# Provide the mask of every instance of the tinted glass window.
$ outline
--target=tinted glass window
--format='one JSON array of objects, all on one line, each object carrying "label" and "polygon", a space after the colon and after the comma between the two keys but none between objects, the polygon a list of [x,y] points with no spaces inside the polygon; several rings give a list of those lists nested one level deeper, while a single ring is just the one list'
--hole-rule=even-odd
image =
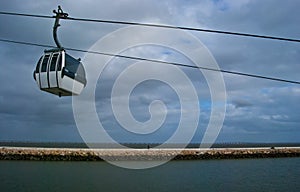
[{"label": "tinted glass window", "polygon": [[38,73],[39,73],[39,70],[42,57],[41,56],[36,66],[35,72]]},{"label": "tinted glass window", "polygon": [[49,59],[49,55],[46,55],[43,60],[42,65],[42,66],[41,72],[46,72],[47,70],[47,64]]},{"label": "tinted glass window", "polygon": [[76,73],[78,67],[80,63],[78,60],[72,57],[67,54],[65,54],[66,60],[66,69],[71,72],[74,73]]},{"label": "tinted glass window", "polygon": [[56,63],[58,56],[57,52],[56,54],[53,54],[51,61],[50,67],[50,71],[55,71]]},{"label": "tinted glass window", "polygon": [[85,71],[82,64],[81,63],[78,67],[77,72],[76,71],[77,75],[78,75],[82,77],[85,77]]},{"label": "tinted glass window", "polygon": [[59,54],[58,58],[57,71],[61,71],[62,63],[62,58],[61,60],[62,56],[60,55]]}]

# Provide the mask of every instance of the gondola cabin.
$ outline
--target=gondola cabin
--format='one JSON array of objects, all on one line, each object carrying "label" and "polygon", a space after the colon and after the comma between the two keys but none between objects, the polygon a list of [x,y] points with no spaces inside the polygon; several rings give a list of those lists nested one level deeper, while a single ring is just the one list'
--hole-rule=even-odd
[{"label": "gondola cabin", "polygon": [[82,91],[86,84],[85,70],[81,62],[67,54],[64,49],[58,48],[56,49],[46,50],[43,56],[39,60],[37,64],[33,75],[36,82],[39,88],[44,91],[60,96],[64,96],[79,95]]}]

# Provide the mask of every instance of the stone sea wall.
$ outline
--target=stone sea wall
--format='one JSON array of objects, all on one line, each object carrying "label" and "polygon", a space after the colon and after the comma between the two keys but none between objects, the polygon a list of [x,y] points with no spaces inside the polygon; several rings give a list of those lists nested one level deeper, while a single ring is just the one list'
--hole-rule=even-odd
[{"label": "stone sea wall", "polygon": [[228,149],[183,149],[185,150],[177,149],[73,149],[51,148],[33,148],[11,147],[0,147],[0,160],[26,160],[49,161],[100,161],[104,159],[112,161],[129,160],[166,160],[170,159],[177,160],[197,160],[220,159],[234,159],[257,158],[267,158],[290,157],[300,157],[300,148],[250,148],[236,149],[232,148]]}]

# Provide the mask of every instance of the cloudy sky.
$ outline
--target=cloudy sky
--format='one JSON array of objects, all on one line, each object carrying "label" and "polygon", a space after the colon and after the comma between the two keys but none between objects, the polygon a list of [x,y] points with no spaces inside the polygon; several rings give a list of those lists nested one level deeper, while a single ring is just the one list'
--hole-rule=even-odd
[{"label": "cloudy sky", "polygon": [[[21,1],[0,1],[0,11],[34,14],[52,15],[52,11],[59,5],[72,17],[152,23],[249,33],[300,39],[299,10],[300,2],[295,0],[282,1],[278,0],[195,0],[182,1],[176,0],[154,1],[139,0],[101,1],[91,0],[75,2],[71,0],[37,1],[31,0]],[[45,48],[0,42],[0,56],[1,60],[0,81],[0,141],[40,141],[81,142],[82,138],[75,122],[73,114],[71,97],[60,98],[39,90],[32,76],[38,58],[42,55]],[[225,119],[216,142],[300,142],[300,86],[298,85],[226,74],[223,74],[226,90],[226,108]],[[150,119],[149,106],[153,100],[161,100],[165,105],[163,112],[153,111],[159,115],[167,111],[163,124],[153,133],[141,135],[125,130],[116,119],[111,104],[114,83],[124,70],[136,62],[120,58],[114,58],[105,68],[98,80],[95,91],[95,98],[97,115],[107,133],[118,142],[163,142],[172,136],[176,130],[182,113],[193,114],[196,109],[200,108],[199,124],[191,142],[201,142],[204,133],[207,128],[212,108],[212,102],[209,85],[200,70],[180,68],[188,77],[197,91],[200,106],[189,107],[187,111],[182,112],[178,95],[169,85],[156,80],[148,80],[137,85],[130,94],[129,105],[132,115],[137,121],[144,122]],[[300,44],[288,42],[195,32],[189,32],[206,46],[221,69],[300,81]],[[0,15],[0,38],[42,44],[53,45],[52,30],[54,20],[46,19]],[[125,26],[110,24],[69,21],[62,20],[59,32],[60,42],[66,47],[88,50],[100,39]],[[123,50],[122,54],[174,62],[181,62],[193,65],[189,59],[174,50],[153,45],[146,45]],[[157,74],[170,77],[176,76],[168,71],[157,69]],[[84,53],[69,51],[75,57],[88,58]],[[83,64],[88,68],[89,63],[83,58]],[[100,48],[105,51],[110,49],[105,45]],[[126,117],[126,110],[119,109]],[[133,33],[131,38],[140,38]],[[122,42],[114,41],[115,46]],[[186,134],[190,131],[187,124]],[[83,116],[89,116],[87,111]]]}]

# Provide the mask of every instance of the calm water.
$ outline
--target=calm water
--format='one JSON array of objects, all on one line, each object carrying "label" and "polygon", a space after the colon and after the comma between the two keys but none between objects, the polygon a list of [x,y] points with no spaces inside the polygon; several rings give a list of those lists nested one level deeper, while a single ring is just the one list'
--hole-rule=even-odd
[{"label": "calm water", "polygon": [[267,191],[300,191],[300,158],[280,158],[278,159],[259,159],[237,160],[220,160],[198,161],[173,161],[161,166],[155,168],[144,170],[129,170],[113,166],[105,162],[50,162],[18,161],[0,161],[0,191],[84,191],[188,191]]}]

